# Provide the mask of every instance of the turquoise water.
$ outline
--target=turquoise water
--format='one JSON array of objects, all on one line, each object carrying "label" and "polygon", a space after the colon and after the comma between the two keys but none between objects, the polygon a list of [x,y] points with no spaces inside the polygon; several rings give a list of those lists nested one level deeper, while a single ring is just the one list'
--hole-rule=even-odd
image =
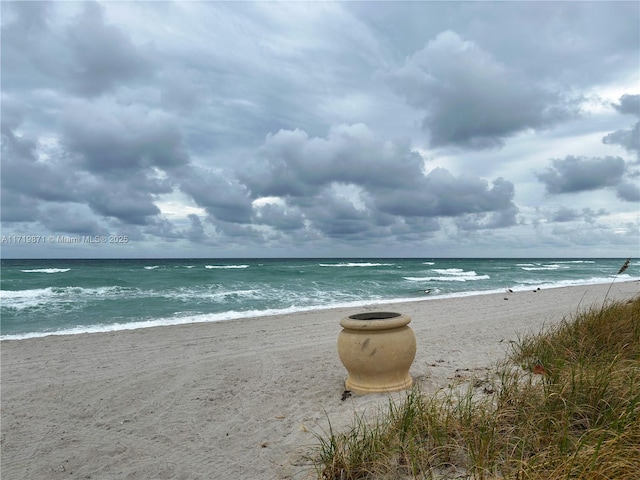
[{"label": "turquoise water", "polygon": [[[325,308],[502,292],[509,288],[516,291],[611,282],[625,259],[227,259],[223,260],[209,259],[121,260],[3,260],[1,266],[0,301],[0,339],[13,339],[56,334],[72,334],[199,322],[216,321]],[[633,260],[627,271],[617,277],[621,280],[640,280],[640,262]]]}]

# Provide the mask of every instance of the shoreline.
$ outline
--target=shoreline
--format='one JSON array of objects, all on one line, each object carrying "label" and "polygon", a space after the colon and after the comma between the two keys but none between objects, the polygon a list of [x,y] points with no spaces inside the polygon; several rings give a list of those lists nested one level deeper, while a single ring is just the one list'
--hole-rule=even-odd
[{"label": "shoreline", "polygon": [[391,398],[402,398],[402,394],[353,396],[342,402],[346,372],[337,357],[336,346],[340,318],[362,311],[391,310],[409,314],[419,347],[410,373],[426,394],[477,374],[482,375],[508,351],[510,342],[574,314],[579,309],[601,306],[609,289],[608,300],[628,299],[640,295],[640,281],[612,283],[448,298],[434,298],[349,308],[334,308],[260,317],[97,333],[89,333],[2,341],[2,452],[1,473],[8,478],[93,479],[122,478],[138,479],[157,478],[312,478],[313,469],[304,458],[304,449],[317,442],[313,434],[327,432],[328,422],[337,429],[352,422],[355,414],[384,407]]},{"label": "shoreline", "polygon": [[[227,312],[219,314],[198,314],[202,316],[221,317],[209,320],[192,319],[192,317],[167,319],[162,318],[158,319],[116,324],[96,325],[92,327],[77,327],[70,329],[51,332],[34,332],[19,334],[0,335],[0,343],[8,341],[17,341],[54,336],[72,336],[88,334],[101,334],[161,327],[171,327],[245,320],[254,320],[285,315],[299,315],[315,312],[319,313],[328,310],[368,308],[370,306],[380,306],[419,302],[444,300],[489,295],[497,295],[507,292],[501,289],[497,290],[460,292],[438,295],[410,298],[403,298],[368,301],[349,302],[328,307],[324,306],[292,307],[288,309],[278,310],[268,309],[263,311],[233,312]],[[576,285],[541,284],[543,289],[548,290],[563,288],[578,288],[596,286],[611,285],[611,281],[607,283],[587,283]],[[637,278],[628,280],[618,280],[613,284],[640,282]],[[515,288],[511,293],[530,292],[531,288]],[[227,314],[238,315],[226,317]],[[85,328],[89,330],[79,330]]]}]

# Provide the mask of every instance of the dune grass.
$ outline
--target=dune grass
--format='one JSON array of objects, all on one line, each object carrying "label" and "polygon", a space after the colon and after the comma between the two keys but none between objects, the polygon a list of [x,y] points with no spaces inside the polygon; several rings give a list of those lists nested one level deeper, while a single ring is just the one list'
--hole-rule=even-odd
[{"label": "dune grass", "polygon": [[390,402],[387,408],[374,418],[356,417],[354,424],[344,432],[328,431],[318,437],[318,444],[310,454],[319,478],[335,480],[367,479],[444,478],[541,480],[570,479],[636,479],[640,468],[640,297],[626,302],[606,302],[600,307],[586,309],[537,334],[520,338],[512,347],[512,352],[485,378],[427,396],[414,387],[401,402]]}]

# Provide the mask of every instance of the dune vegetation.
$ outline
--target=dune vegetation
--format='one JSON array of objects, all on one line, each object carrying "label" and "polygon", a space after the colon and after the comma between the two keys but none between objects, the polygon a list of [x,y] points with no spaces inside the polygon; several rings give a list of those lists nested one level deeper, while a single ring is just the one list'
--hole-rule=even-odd
[{"label": "dune vegetation", "polygon": [[444,479],[448,478],[541,480],[568,479],[635,479],[640,469],[640,297],[624,302],[605,301],[602,305],[581,309],[558,324],[549,327],[537,334],[522,337],[512,344],[511,351],[487,375],[428,395],[415,388],[401,401],[392,401],[376,415],[358,415],[346,431],[336,432],[332,427],[317,436],[318,441],[309,454],[319,479]]}]

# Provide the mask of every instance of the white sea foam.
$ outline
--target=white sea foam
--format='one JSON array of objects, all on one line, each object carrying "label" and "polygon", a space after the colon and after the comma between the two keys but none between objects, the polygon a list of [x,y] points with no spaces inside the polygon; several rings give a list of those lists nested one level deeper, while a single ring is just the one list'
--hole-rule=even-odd
[{"label": "white sea foam", "polygon": [[260,295],[260,290],[252,289],[228,290],[220,291],[216,291],[197,289],[179,289],[177,292],[173,291],[166,292],[162,296],[166,298],[176,298],[184,301],[197,300],[199,299],[204,300],[219,301],[227,299],[231,297],[258,298]]},{"label": "white sea foam", "polygon": [[566,261],[558,261],[555,263],[562,264],[584,264],[582,263],[589,264],[593,264],[596,262],[592,260],[568,260]]},{"label": "white sea foam", "polygon": [[26,273],[45,273],[49,274],[58,273],[62,273],[67,272],[71,270],[70,268],[44,268],[40,269],[33,269],[21,270],[21,272]]},{"label": "white sea foam", "polygon": [[431,281],[454,282],[461,282],[483,280],[488,280],[491,278],[487,275],[475,275],[466,277],[464,276],[438,276],[416,277],[402,277],[406,280],[411,281],[422,282]]},{"label": "white sea foam", "polygon": [[249,267],[249,265],[244,264],[246,265],[205,265],[205,268],[210,269],[244,269]]},{"label": "white sea foam", "polygon": [[[391,299],[385,298],[356,301],[335,302],[306,306],[291,306],[286,308],[258,310],[236,311],[229,311],[220,313],[198,314],[191,314],[187,312],[170,317],[127,323],[117,323],[105,325],[96,325],[78,326],[57,331],[6,335],[0,336],[0,340],[17,340],[55,335],[72,335],[76,334],[110,332],[122,330],[129,330],[161,326],[179,325],[206,322],[230,321],[245,318],[261,317],[336,308],[354,308],[366,306],[424,301],[431,301],[439,299],[464,297],[502,293],[504,289],[493,289],[485,291],[466,291],[435,295]],[[588,279],[572,280],[567,280],[546,284],[535,284],[544,289],[549,289],[574,286],[611,283],[613,275],[612,277],[596,277]],[[640,278],[631,276],[625,274],[615,277],[621,281],[640,281]],[[514,287],[514,291],[528,290],[529,286]]]},{"label": "white sea foam", "polygon": [[571,268],[567,266],[561,266],[558,264],[549,264],[545,265],[537,264],[539,265],[529,266],[521,266],[522,270],[529,271],[534,271],[557,270],[563,268]]},{"label": "white sea foam", "polygon": [[127,295],[131,295],[132,291],[123,287],[115,286],[108,287],[87,288],[79,287],[48,287],[39,289],[19,290],[0,290],[0,299],[2,302],[2,307],[15,310],[20,310],[59,303],[73,303],[81,301],[89,297],[108,297],[121,294],[123,290],[127,290]]},{"label": "white sea foam", "polygon": [[490,280],[490,275],[479,275],[474,271],[464,271],[463,269],[455,268],[450,268],[448,269],[432,269],[431,271],[440,275],[434,276],[430,276],[416,277],[412,276],[406,277],[402,277],[406,280],[420,282],[436,281],[453,282],[461,282],[483,280]]},{"label": "white sea foam", "polygon": [[144,269],[151,270],[153,270],[159,268],[159,265],[154,265],[152,266],[144,266]]},{"label": "white sea foam", "polygon": [[321,263],[319,266],[324,267],[368,267],[389,266],[393,266],[396,264],[390,263],[380,263],[358,262],[344,262],[346,263],[326,264]]},{"label": "white sea foam", "polygon": [[2,300],[2,307],[12,309],[21,310],[38,306],[50,302],[55,293],[51,287],[39,289],[21,290],[16,291],[4,290],[0,290],[0,300]]}]

